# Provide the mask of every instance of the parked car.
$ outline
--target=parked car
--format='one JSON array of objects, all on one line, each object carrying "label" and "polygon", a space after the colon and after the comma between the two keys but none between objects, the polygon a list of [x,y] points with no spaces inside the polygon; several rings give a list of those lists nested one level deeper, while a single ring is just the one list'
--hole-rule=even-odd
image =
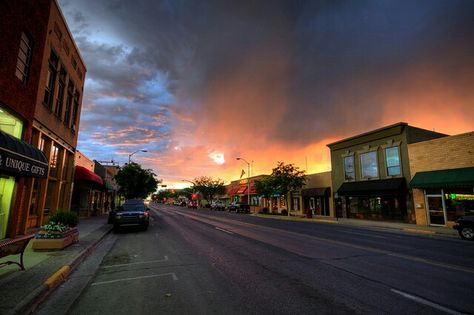
[{"label": "parked car", "polygon": [[118,231],[121,227],[128,226],[140,226],[143,230],[147,230],[149,223],[149,208],[145,204],[143,200],[139,199],[129,199],[131,200],[126,200],[122,206],[118,207],[113,216],[114,231]]},{"label": "parked car", "polygon": [[219,200],[216,200],[211,202],[211,209],[219,211],[225,210],[225,203],[223,201]]},{"label": "parked car", "polygon": [[239,202],[233,202],[227,207],[228,211],[234,211],[237,213],[250,213],[250,207],[248,204]]},{"label": "parked car", "polygon": [[197,207],[198,204],[197,201],[189,201],[188,204],[188,208],[190,208],[197,209],[198,205]]},{"label": "parked car", "polygon": [[466,216],[462,216],[460,217],[456,220],[456,224],[452,227],[457,230],[461,238],[467,240],[474,240],[474,215],[470,215]]}]

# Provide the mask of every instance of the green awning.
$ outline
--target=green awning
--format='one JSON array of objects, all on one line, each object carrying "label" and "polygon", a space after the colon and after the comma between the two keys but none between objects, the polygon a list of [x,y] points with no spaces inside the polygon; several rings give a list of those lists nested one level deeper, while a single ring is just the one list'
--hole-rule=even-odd
[{"label": "green awning", "polygon": [[417,172],[409,184],[411,188],[437,188],[460,187],[470,187],[474,186],[474,167],[469,167],[463,168],[441,170],[422,172]]}]

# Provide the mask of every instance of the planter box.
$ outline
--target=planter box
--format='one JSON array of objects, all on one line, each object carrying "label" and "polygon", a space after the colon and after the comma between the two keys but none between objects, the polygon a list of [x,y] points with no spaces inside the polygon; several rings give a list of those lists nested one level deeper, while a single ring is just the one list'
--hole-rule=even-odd
[{"label": "planter box", "polygon": [[71,228],[71,229],[62,233],[52,233],[48,234],[43,232],[38,233],[33,240],[32,245],[33,250],[61,250],[75,242],[77,242],[79,237],[79,232],[77,228]]}]

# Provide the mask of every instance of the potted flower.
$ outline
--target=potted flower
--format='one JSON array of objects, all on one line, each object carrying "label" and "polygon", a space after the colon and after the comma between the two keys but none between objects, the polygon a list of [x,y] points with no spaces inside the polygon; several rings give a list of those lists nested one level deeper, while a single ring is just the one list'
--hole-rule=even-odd
[{"label": "potted flower", "polygon": [[53,250],[62,249],[77,241],[79,236],[79,232],[76,226],[78,221],[77,216],[74,212],[59,210],[52,216],[51,216],[47,224],[43,225],[33,240],[32,248],[35,250]]}]

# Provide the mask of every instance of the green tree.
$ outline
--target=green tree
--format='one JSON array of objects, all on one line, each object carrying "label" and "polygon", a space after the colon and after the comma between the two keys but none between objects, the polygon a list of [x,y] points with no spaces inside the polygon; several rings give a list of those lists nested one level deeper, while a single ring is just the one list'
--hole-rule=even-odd
[{"label": "green tree", "polygon": [[285,164],[282,162],[277,162],[277,167],[272,170],[272,174],[270,175],[271,181],[276,192],[277,192],[285,197],[287,204],[287,210],[289,216],[289,204],[289,192],[301,189],[305,184],[306,180],[305,171],[300,171],[298,167],[297,167],[292,164]]},{"label": "green tree", "polygon": [[214,199],[215,196],[225,194],[225,189],[224,182],[220,179],[214,179],[211,177],[206,176],[202,176],[194,179],[193,183],[194,183],[193,187],[195,191],[197,191],[201,193],[205,199],[209,202]]},{"label": "green tree", "polygon": [[265,198],[268,200],[271,196],[275,194],[275,192],[276,188],[274,186],[273,179],[271,176],[267,176],[259,180],[255,180],[255,187],[256,193],[257,195]]},{"label": "green tree", "polygon": [[118,192],[123,195],[126,199],[130,199],[137,198],[144,199],[150,194],[156,191],[159,181],[155,179],[155,175],[152,170],[148,169],[144,169],[138,164],[133,162],[127,164],[119,170],[117,174],[115,175],[115,179],[120,188],[119,188]]}]

